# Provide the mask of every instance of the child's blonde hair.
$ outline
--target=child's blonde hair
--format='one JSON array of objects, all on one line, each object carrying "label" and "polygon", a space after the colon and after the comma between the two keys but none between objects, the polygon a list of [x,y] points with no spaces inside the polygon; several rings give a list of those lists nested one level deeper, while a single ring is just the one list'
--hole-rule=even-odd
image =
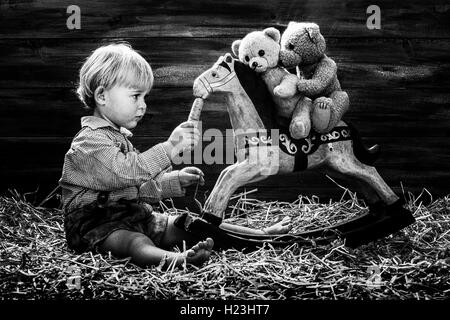
[{"label": "child's blonde hair", "polygon": [[79,84],[77,90],[77,94],[79,98],[88,109],[95,109],[96,105],[94,97],[94,92],[99,86],[103,86],[105,89],[109,89],[115,85],[122,85],[148,91],[151,89],[154,79],[152,70],[148,62],[127,43],[117,43],[103,46],[95,50],[86,60],[80,70],[79,77]]}]

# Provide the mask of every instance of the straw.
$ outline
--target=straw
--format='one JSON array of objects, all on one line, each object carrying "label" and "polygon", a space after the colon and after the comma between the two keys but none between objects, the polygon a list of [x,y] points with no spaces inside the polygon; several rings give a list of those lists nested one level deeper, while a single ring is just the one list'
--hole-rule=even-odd
[{"label": "straw", "polygon": [[[77,254],[67,248],[63,227],[63,217],[60,210],[34,207],[22,197],[0,197],[0,299],[134,299],[282,299],[442,299],[450,297],[450,196],[435,198],[428,205],[409,192],[405,197],[408,209],[412,210],[417,222],[392,236],[355,249],[349,249],[339,240],[327,245],[304,247],[294,244],[284,248],[277,248],[267,245],[253,252],[247,253],[232,249],[212,253],[211,259],[200,268],[188,264],[177,268],[173,262],[164,270],[157,267],[140,268],[126,259],[117,259],[109,254],[87,253]],[[295,202],[262,201],[248,197],[253,191],[236,194],[237,203],[227,209],[236,213],[225,222],[264,228],[285,216],[291,216],[294,233],[328,225],[363,214],[368,210],[366,204],[347,189],[340,200],[321,203],[318,197],[299,196]],[[164,201],[157,209],[169,215],[179,214],[186,211],[174,207],[172,202]],[[183,253],[190,247],[183,245]]]}]

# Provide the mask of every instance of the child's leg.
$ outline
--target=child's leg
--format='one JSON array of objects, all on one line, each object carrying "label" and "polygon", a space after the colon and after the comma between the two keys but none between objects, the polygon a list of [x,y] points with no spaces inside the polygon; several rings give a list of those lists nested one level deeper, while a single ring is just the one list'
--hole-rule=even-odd
[{"label": "child's leg", "polygon": [[[161,238],[160,243],[161,247],[167,250],[172,250],[176,245],[181,249],[183,246],[183,242],[184,240],[187,246],[191,246],[198,242],[199,238],[195,237],[193,234],[186,231],[175,226],[174,222],[177,216],[169,216],[167,226],[164,233]],[[208,244],[210,245],[211,250],[213,246],[213,243],[211,239],[209,240],[207,239]]]},{"label": "child's leg", "polygon": [[[183,241],[185,241],[187,246],[190,246],[199,240],[192,234],[175,226],[174,223],[176,216],[170,216],[168,219],[168,223],[165,231],[161,239],[161,247],[170,250],[177,245],[181,249],[183,245]],[[290,217],[284,217],[282,220],[271,226],[261,229],[255,229],[227,223],[221,223],[220,228],[231,231],[257,235],[268,234],[286,234],[292,227]],[[213,244],[212,239],[206,239],[207,245],[205,249],[211,251]]]},{"label": "child's leg", "polygon": [[155,246],[151,239],[141,233],[124,230],[117,230],[110,234],[100,246],[101,251],[110,252],[115,256],[120,258],[125,257],[131,257],[132,262],[142,267],[146,266],[157,265],[166,257],[167,259],[165,267],[169,266],[174,259],[176,266],[180,266],[184,261],[185,257],[187,263],[199,265],[208,260],[213,243],[211,239],[199,242],[184,253],[178,253],[161,249]]}]

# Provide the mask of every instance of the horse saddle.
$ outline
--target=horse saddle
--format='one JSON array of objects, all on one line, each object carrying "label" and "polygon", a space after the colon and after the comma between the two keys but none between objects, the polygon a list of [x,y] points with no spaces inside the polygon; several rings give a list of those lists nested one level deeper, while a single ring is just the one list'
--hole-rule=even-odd
[{"label": "horse saddle", "polygon": [[313,153],[323,144],[352,139],[352,128],[349,126],[338,126],[329,132],[324,134],[317,133],[316,131],[312,130],[306,138],[296,139],[291,136],[287,127],[282,127],[278,129],[262,130],[251,133],[247,132],[244,134],[245,136],[244,148],[248,148],[252,146],[273,146],[278,144],[279,148],[284,152],[295,157],[294,171],[301,171],[307,169],[308,163],[308,155]]}]

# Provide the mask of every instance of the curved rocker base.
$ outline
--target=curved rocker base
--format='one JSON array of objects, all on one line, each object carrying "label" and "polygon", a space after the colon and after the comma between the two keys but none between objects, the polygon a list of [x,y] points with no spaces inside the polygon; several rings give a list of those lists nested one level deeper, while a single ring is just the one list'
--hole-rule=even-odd
[{"label": "curved rocker base", "polygon": [[404,202],[400,200],[388,206],[377,204],[370,207],[370,212],[361,216],[335,225],[330,227],[313,230],[295,234],[277,235],[253,235],[242,233],[232,232],[221,229],[217,220],[212,223],[202,218],[184,213],[175,220],[175,225],[179,228],[203,238],[210,237],[214,239],[216,248],[223,249],[233,248],[238,249],[254,250],[262,246],[267,243],[277,247],[290,245],[296,243],[302,246],[312,246],[331,243],[333,241],[340,238],[345,240],[346,247],[354,248],[388,236],[414,223],[415,219],[410,211],[403,207]]}]

